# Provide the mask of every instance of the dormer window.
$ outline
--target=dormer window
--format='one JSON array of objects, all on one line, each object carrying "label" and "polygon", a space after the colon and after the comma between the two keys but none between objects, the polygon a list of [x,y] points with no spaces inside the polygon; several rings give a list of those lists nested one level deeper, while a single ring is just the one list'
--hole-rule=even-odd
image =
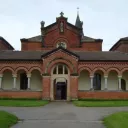
[{"label": "dormer window", "polygon": [[57,48],[60,47],[62,47],[66,49],[67,47],[66,43],[64,42],[58,42],[57,44]]}]

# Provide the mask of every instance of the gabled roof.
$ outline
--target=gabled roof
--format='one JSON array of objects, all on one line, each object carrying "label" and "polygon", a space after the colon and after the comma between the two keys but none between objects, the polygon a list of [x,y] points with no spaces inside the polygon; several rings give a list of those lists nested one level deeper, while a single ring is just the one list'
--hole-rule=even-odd
[{"label": "gabled roof", "polygon": [[125,38],[120,38],[110,49],[109,51],[112,51],[113,49],[121,44],[126,43],[128,44],[128,37],[123,37]]},{"label": "gabled roof", "polygon": [[[40,35],[33,37],[25,39],[26,38],[21,39],[21,41],[27,41],[38,42],[42,42],[43,37],[41,36],[43,35]],[[97,42],[95,41],[99,42],[102,42],[104,40],[100,39],[95,39],[87,36],[83,36],[81,40],[81,42]],[[74,27],[75,27],[75,26],[74,25]]]},{"label": "gabled roof", "polygon": [[81,42],[103,42],[103,40],[101,39],[95,39],[87,36],[83,36],[81,40]]},{"label": "gabled roof", "polygon": [[27,38],[24,38],[20,40],[22,41],[27,41],[38,42],[42,42],[42,35],[40,35],[33,37],[25,39]]},{"label": "gabled roof", "polygon": [[44,30],[49,28],[57,24],[57,22],[55,22],[43,28]]},{"label": "gabled roof", "polygon": [[46,53],[41,56],[44,58],[55,52],[60,51],[60,50],[70,55],[72,55],[78,58],[80,57],[76,54],[62,47],[59,47]]},{"label": "gabled roof", "polygon": [[13,46],[2,37],[0,35],[0,40],[4,41],[2,42],[4,43],[8,46],[9,50],[14,50]]},{"label": "gabled roof", "polygon": [[28,41],[33,41],[38,42],[42,42],[42,35],[39,35],[34,37],[28,38]]}]

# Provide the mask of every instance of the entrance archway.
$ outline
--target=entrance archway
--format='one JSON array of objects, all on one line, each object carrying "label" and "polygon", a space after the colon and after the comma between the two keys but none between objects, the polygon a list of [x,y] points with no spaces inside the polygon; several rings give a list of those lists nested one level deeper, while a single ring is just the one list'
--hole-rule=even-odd
[{"label": "entrance archway", "polygon": [[50,94],[51,100],[69,100],[69,94],[70,90],[69,83],[69,71],[68,67],[64,64],[57,64],[57,65],[53,67],[51,74],[51,89]]},{"label": "entrance archway", "polygon": [[57,100],[67,100],[67,80],[64,78],[58,78],[54,80],[54,99]]}]

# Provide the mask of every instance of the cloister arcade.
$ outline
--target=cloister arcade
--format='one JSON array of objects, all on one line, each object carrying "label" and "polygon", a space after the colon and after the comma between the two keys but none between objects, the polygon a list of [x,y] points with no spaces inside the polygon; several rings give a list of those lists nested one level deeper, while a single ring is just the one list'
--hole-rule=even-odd
[{"label": "cloister arcade", "polygon": [[[88,90],[86,91],[93,90],[98,90],[105,91],[103,90],[118,91],[124,91],[128,90],[128,71],[127,69],[119,71],[116,69],[115,71],[113,68],[108,70],[109,71],[105,71],[101,69],[98,69],[91,72],[91,71],[86,68],[80,71],[79,70],[78,83],[78,90]],[[0,79],[0,89],[5,90],[9,90],[13,89],[18,90],[42,90],[42,79],[41,72],[40,70],[35,68],[30,71],[26,71],[28,70],[24,68],[20,68],[15,71],[9,68],[3,68],[5,69],[1,70]],[[63,70],[65,70],[64,68]]]},{"label": "cloister arcade", "polygon": [[107,71],[100,69],[97,68],[97,69],[93,71],[89,70],[86,68],[84,69],[79,71],[78,86],[78,90],[85,91],[92,90],[105,91],[109,90],[107,91],[124,91],[128,90],[128,72],[127,68],[126,70],[118,71],[116,68],[116,70],[112,68]]},{"label": "cloister arcade", "polygon": [[19,68],[16,70],[15,71],[10,68],[6,67],[8,68],[3,68],[5,69],[1,70],[0,79],[0,90],[31,90],[42,91],[42,78],[41,74],[42,75],[40,70],[37,68],[34,69],[34,68],[29,71],[25,68]]}]

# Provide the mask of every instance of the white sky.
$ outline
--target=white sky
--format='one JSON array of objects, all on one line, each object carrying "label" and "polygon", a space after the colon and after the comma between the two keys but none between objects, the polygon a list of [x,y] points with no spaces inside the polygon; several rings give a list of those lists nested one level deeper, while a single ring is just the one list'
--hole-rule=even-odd
[{"label": "white sky", "polygon": [[23,38],[27,38],[41,34],[40,33],[40,23],[42,20],[45,21],[45,26],[46,26],[56,21],[56,17],[58,17],[60,12],[63,11],[65,17],[68,17],[68,22],[74,24],[76,19],[77,11],[76,7],[80,8],[79,12],[81,20],[84,22],[84,34],[91,37],[96,38],[100,38],[104,40],[103,43],[103,50],[109,50],[112,46],[113,44],[117,42],[120,38],[128,36],[128,0],[0,0],[0,36],[4,37],[16,50],[20,50],[21,46],[20,39]]}]

